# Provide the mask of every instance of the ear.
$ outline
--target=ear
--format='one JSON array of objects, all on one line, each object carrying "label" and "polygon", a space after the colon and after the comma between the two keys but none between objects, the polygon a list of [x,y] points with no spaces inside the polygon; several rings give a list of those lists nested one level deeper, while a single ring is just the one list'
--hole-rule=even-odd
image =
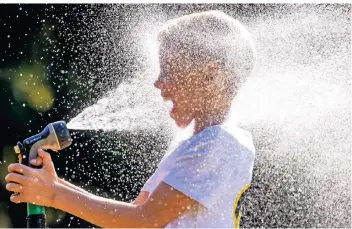
[{"label": "ear", "polygon": [[217,74],[218,74],[220,69],[219,63],[216,59],[215,61],[211,61],[207,63],[203,69],[202,73],[206,78],[209,82],[210,81],[214,80],[214,76],[215,78]]}]

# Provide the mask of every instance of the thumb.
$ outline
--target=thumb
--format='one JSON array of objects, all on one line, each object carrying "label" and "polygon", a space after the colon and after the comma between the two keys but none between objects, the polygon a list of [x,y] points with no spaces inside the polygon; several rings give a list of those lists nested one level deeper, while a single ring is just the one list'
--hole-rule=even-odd
[{"label": "thumb", "polygon": [[38,154],[42,159],[43,163],[43,167],[44,167],[49,170],[55,170],[54,167],[51,157],[51,155],[47,152],[41,149],[38,149]]}]

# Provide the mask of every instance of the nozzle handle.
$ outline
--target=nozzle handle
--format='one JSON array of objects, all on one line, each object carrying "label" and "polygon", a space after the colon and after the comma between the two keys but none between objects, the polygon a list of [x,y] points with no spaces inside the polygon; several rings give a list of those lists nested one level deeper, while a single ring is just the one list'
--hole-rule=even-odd
[{"label": "nozzle handle", "polygon": [[[45,207],[36,205],[34,204],[27,203],[27,228],[46,228],[46,220]],[[14,149],[15,149],[15,152],[19,155],[18,159],[20,163],[33,168],[40,168],[41,166],[37,167],[37,166],[30,165],[29,160],[29,153],[31,146],[18,142]]]},{"label": "nozzle handle", "polygon": [[[56,151],[63,149],[69,146],[72,142],[68,129],[64,121],[60,121],[51,123],[46,126],[43,131],[39,133],[24,140],[23,143],[18,142],[14,149],[17,154],[19,154],[19,162],[24,165],[32,167],[37,167],[30,164],[30,160],[37,158],[37,150],[40,148],[46,149],[50,149]],[[32,204],[27,204],[27,228],[46,228],[46,222],[45,207]]]},{"label": "nozzle handle", "polygon": [[27,228],[45,228],[47,227],[46,222],[46,215],[44,214],[31,214],[33,215],[28,215],[26,219],[27,219]]}]

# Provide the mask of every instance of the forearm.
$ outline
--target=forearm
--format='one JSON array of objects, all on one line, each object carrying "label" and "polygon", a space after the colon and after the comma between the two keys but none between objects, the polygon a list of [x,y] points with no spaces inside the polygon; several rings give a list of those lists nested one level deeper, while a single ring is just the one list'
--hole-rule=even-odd
[{"label": "forearm", "polygon": [[85,192],[83,193],[92,194],[87,191],[83,189],[68,182],[60,178],[58,180],[60,184],[64,185],[65,186],[80,192]]},{"label": "forearm", "polygon": [[142,205],[136,205],[107,199],[73,189],[59,183],[56,188],[56,194],[53,200],[52,207],[62,210],[85,220],[101,227],[107,228],[128,227],[136,228],[141,227],[153,227],[149,222],[148,217],[144,214]]}]

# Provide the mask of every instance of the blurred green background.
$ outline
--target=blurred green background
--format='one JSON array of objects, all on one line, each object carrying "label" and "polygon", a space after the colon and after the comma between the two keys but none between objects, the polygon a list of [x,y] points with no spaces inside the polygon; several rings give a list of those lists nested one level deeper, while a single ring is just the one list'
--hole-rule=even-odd
[{"label": "blurred green background", "polygon": [[[4,178],[7,173],[7,166],[17,160],[13,150],[14,144],[40,131],[47,123],[59,120],[67,121],[90,103],[94,103],[98,91],[93,88],[99,81],[99,77],[90,77],[94,72],[88,71],[87,62],[91,61],[86,54],[89,50],[83,46],[89,27],[96,16],[93,11],[100,9],[100,5],[65,5],[1,4],[0,9],[0,101],[2,112],[0,126],[1,131],[0,154],[0,227],[26,227],[25,214],[25,204],[16,205],[9,202],[10,193],[5,190]],[[64,213],[51,209],[47,209],[49,227],[65,227],[69,226],[76,227],[80,226],[87,227],[92,225],[75,220]],[[57,161],[58,168],[67,163],[64,159],[53,158]],[[63,172],[58,171],[60,176],[66,176]],[[90,63],[90,67],[99,67]]]}]

